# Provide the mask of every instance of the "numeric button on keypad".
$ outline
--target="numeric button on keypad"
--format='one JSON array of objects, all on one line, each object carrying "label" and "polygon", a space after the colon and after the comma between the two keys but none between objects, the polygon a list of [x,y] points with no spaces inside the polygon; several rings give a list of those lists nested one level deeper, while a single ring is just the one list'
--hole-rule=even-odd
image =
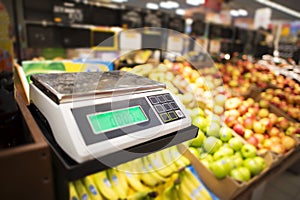
[{"label": "numeric button on keypad", "polygon": [[165,111],[164,107],[162,105],[158,104],[154,106],[158,113],[161,113]]}]

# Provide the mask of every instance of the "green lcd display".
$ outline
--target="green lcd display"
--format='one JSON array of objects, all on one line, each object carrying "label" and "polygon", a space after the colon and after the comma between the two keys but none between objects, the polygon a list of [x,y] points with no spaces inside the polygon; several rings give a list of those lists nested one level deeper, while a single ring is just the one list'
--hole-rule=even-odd
[{"label": "green lcd display", "polygon": [[116,129],[117,129],[144,122],[149,120],[148,119],[147,117],[144,113],[141,107],[139,106],[136,106],[132,107],[121,109],[104,112],[87,115],[88,120],[95,134],[102,133]]}]

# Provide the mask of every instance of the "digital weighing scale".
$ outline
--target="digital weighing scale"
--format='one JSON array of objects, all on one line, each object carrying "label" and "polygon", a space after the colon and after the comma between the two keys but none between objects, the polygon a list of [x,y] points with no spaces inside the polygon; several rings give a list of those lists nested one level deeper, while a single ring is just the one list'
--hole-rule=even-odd
[{"label": "digital weighing scale", "polygon": [[36,106],[46,119],[50,126],[54,137],[57,143],[71,158],[80,163],[93,159],[102,157],[115,152],[126,149],[169,134],[185,128],[191,126],[191,120],[183,104],[170,91],[166,90],[165,84],[126,72],[122,71],[112,71],[110,72],[90,72],[68,73],[46,74],[37,74],[31,76],[30,95],[31,102]]}]

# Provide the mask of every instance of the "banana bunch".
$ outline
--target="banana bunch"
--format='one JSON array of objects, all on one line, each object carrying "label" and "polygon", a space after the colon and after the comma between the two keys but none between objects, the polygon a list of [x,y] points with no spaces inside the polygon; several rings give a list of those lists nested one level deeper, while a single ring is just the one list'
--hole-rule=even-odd
[{"label": "banana bunch", "polygon": [[86,176],[85,178],[78,180],[69,183],[69,194],[70,200],[103,200],[103,196],[100,194],[92,177],[93,176]]},{"label": "banana bunch", "polygon": [[193,175],[191,171],[186,168],[179,172],[179,177],[173,183],[166,186],[162,194],[161,200],[212,200],[212,198],[206,189],[200,181]]},{"label": "banana bunch", "polygon": [[153,199],[160,200],[170,199],[174,200],[179,199],[200,199],[207,200],[211,199],[209,194],[201,183],[186,167],[190,164],[189,160],[180,154],[176,146],[163,150],[118,166],[118,167],[99,172],[76,181],[69,183],[70,200],[100,200],[105,199],[110,200],[149,200]]}]

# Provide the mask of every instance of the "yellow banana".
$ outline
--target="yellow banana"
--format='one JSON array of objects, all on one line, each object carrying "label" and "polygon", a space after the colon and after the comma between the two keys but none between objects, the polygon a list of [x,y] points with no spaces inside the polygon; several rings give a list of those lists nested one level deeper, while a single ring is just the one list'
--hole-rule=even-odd
[{"label": "yellow banana", "polygon": [[149,172],[151,176],[152,176],[160,182],[158,183],[164,183],[166,180],[163,176],[159,175],[155,169],[153,167],[152,163],[150,163],[148,159],[144,158],[142,158],[143,165],[146,170],[147,168],[148,174]]},{"label": "yellow banana", "polygon": [[176,189],[174,184],[173,184],[168,187],[166,187],[164,191],[162,196],[162,200],[177,200],[178,198],[176,194]]},{"label": "yellow banana", "polygon": [[172,157],[172,156],[168,150],[169,149],[165,149],[163,150],[158,152],[166,166],[168,166],[170,169],[171,171],[172,169],[173,173],[178,171],[178,168],[175,163]]},{"label": "yellow banana", "polygon": [[188,192],[186,187],[181,185],[181,183],[177,185],[176,184],[176,189],[175,193],[176,191],[176,196],[177,196],[179,200],[192,200],[191,196],[190,198],[189,190]]},{"label": "yellow banana", "polygon": [[83,182],[89,195],[91,199],[92,200],[101,200],[103,199],[97,188],[93,179],[92,176],[87,176],[81,180],[83,181]]},{"label": "yellow banana", "polygon": [[118,194],[120,200],[121,199],[125,199],[127,195],[128,190],[128,186],[127,182],[126,177],[122,176],[125,175],[114,169],[108,169],[107,172],[109,178],[112,184],[112,186],[115,192]]},{"label": "yellow banana", "polygon": [[125,172],[121,172],[119,173],[124,173],[126,179],[128,183],[134,190],[139,191],[150,191],[150,189],[146,186],[141,183],[139,174],[132,173],[132,172],[127,171]]},{"label": "yellow banana", "polygon": [[155,192],[154,192],[141,191],[137,192],[134,194],[128,197],[127,200],[147,200],[154,199],[157,195],[157,193]]},{"label": "yellow banana", "polygon": [[195,195],[197,192],[197,188],[195,188],[193,184],[188,181],[184,175],[179,176],[181,177],[180,182],[181,180],[180,185],[180,189],[179,191],[181,198],[188,200],[196,200],[197,198],[201,199],[199,197]]},{"label": "yellow banana", "polygon": [[108,199],[117,200],[119,198],[117,193],[115,192],[113,187],[107,175],[106,171],[102,171],[93,175],[93,178],[96,185],[98,189],[105,198]]},{"label": "yellow banana", "polygon": [[189,187],[197,188],[196,189],[196,191],[195,196],[200,197],[204,200],[212,200],[212,198],[209,193],[204,186],[194,175],[190,170],[186,169],[182,172],[183,174],[183,178],[185,178],[186,182],[190,183],[193,185]]},{"label": "yellow banana", "polygon": [[69,184],[69,199],[72,200],[79,200],[79,198],[77,192],[73,183],[71,181]]},{"label": "yellow banana", "polygon": [[179,166],[177,167],[181,167],[182,168],[187,166],[191,164],[190,161],[190,160],[180,153],[177,147],[178,146],[172,146],[170,149],[172,155],[174,160],[175,160],[175,163]]},{"label": "yellow banana", "polygon": [[150,187],[154,187],[158,185],[159,183],[159,181],[153,177],[151,173],[149,173],[149,169],[148,171],[143,165],[143,161],[142,163],[141,159],[137,159],[135,160],[130,162],[131,168],[132,166],[132,171],[133,171],[138,174],[139,178],[140,178],[141,182]]},{"label": "yellow banana", "polygon": [[159,154],[160,153],[153,153],[149,155],[148,154],[147,158],[152,164],[153,168],[155,168],[155,169],[160,175],[165,177],[169,177],[173,172],[172,168],[168,167],[170,166],[165,165],[165,164],[162,158]]},{"label": "yellow banana", "polygon": [[127,197],[132,195],[136,193],[138,191],[135,190],[131,187],[129,187],[127,193]]},{"label": "yellow banana", "polygon": [[76,180],[75,182],[74,180],[74,185],[80,200],[88,200],[90,199],[88,193],[86,189],[81,181],[82,180]]}]

